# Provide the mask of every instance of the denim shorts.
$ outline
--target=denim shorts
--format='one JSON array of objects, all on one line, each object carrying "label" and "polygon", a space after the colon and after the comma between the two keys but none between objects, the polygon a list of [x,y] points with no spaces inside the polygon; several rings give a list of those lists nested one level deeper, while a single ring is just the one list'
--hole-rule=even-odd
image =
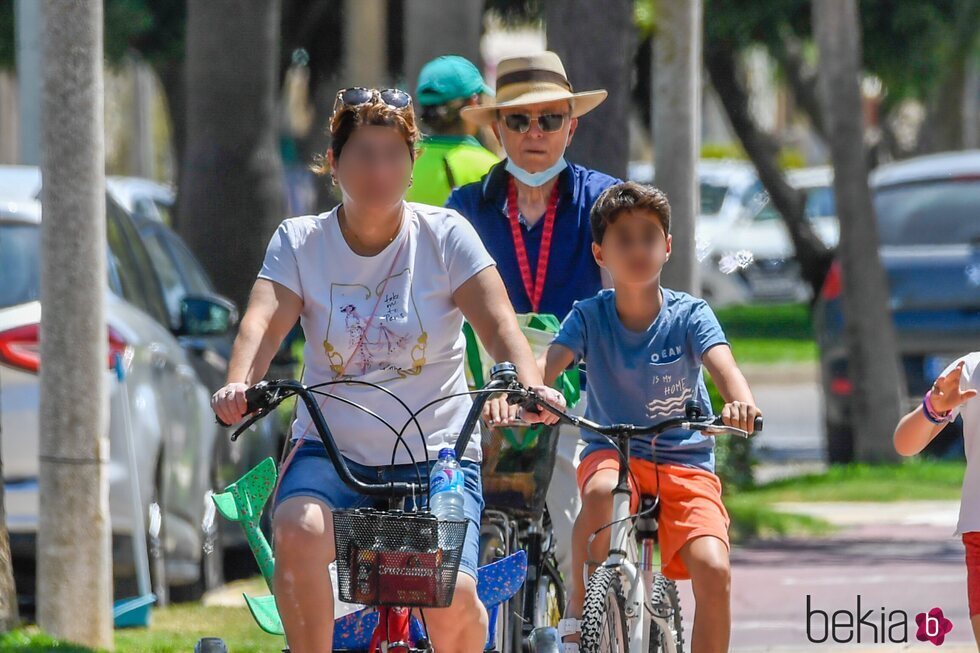
[{"label": "denim shorts", "polygon": [[[324,502],[330,509],[387,508],[387,499],[365,496],[350,488],[341,480],[327,454],[322,441],[307,439],[297,450],[281,479],[274,503],[275,507],[286,499],[296,496],[312,497]],[[465,478],[464,511],[469,522],[461,556],[460,571],[476,579],[479,555],[480,519],[484,504],[482,493],[481,467],[479,463],[463,460],[461,466]],[[403,465],[376,467],[365,466],[347,459],[346,464],[355,477],[365,482],[394,481],[417,482],[419,473],[425,482],[429,474],[429,468],[436,462]],[[406,501],[406,508],[411,509],[413,500],[409,497]]]}]

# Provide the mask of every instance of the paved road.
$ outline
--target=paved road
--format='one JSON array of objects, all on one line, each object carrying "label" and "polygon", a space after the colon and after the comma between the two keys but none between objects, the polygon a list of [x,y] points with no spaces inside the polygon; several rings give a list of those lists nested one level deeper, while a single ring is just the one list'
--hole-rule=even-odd
[{"label": "paved road", "polygon": [[756,455],[763,463],[809,462],[824,461],[825,439],[823,435],[821,393],[815,365],[800,365],[782,366],[776,365],[764,367],[749,367],[745,371],[757,403],[764,412],[766,423],[765,430],[754,442]]},{"label": "paved road", "polygon": [[[843,648],[844,644],[809,642],[807,635],[806,601],[809,594],[813,610],[857,612],[857,596],[861,596],[861,614],[872,610],[872,619],[880,624],[884,607],[886,628],[892,626],[891,611],[902,610],[909,615],[908,643],[883,644],[882,628],[878,627],[878,646],[873,645],[874,631],[867,626],[861,628],[861,645],[854,640],[847,650],[871,648],[877,651],[916,649],[932,651],[932,644],[915,641],[914,615],[939,606],[954,625],[941,649],[945,653],[952,651],[976,651],[968,616],[962,543],[952,536],[956,505],[946,502],[911,502],[891,505],[886,511],[870,503],[851,506],[820,504],[809,513],[832,518],[843,527],[838,533],[828,538],[788,539],[737,546],[733,553],[733,617],[732,648],[737,651],[817,651]],[[688,631],[692,622],[693,599],[689,583],[682,583],[682,602]],[[811,621],[811,637],[822,640],[826,633],[822,618],[816,614]]]}]

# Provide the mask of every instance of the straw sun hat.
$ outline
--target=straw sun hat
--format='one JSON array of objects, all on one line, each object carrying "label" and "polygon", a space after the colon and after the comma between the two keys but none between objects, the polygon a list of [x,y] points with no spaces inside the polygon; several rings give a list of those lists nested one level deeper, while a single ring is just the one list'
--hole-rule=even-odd
[{"label": "straw sun hat", "polygon": [[480,125],[486,125],[494,122],[498,110],[502,108],[531,105],[559,100],[570,100],[572,109],[571,116],[578,117],[587,113],[603,102],[607,96],[607,91],[603,89],[579,92],[574,92],[568,80],[561,59],[553,52],[547,51],[531,55],[502,59],[497,67],[495,102],[489,105],[469,106],[462,109],[461,115],[465,120]]}]

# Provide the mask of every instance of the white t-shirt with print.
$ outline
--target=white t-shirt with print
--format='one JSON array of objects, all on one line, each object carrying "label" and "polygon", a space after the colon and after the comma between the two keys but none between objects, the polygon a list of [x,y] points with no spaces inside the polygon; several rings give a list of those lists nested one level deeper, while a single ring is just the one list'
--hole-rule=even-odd
[{"label": "white t-shirt with print", "polygon": [[[980,397],[975,397],[953,410],[953,416],[962,415],[967,465],[963,484],[960,511],[956,534],[980,531]],[[955,361],[944,371],[943,375],[949,374],[961,361],[965,362],[962,372],[960,383],[961,392],[972,388],[980,391],[980,352],[973,352]]]},{"label": "white t-shirt with print", "polygon": [[[451,295],[476,273],[495,264],[472,225],[454,210],[406,202],[404,218],[397,238],[376,256],[364,257],[352,252],[340,230],[336,208],[326,214],[285,219],[271,239],[259,277],[282,284],[304,300],[301,322],[306,338],[304,383],[310,385],[343,378],[380,384],[398,397],[414,412],[435,399],[454,393],[465,393],[463,316]],[[343,456],[368,466],[388,466],[396,440],[395,434],[375,418],[336,399],[319,397],[320,407]],[[473,400],[467,395],[442,402],[420,413],[418,420],[431,460],[441,448],[454,445]],[[370,409],[398,430],[411,418],[403,406],[380,390],[360,385],[337,384],[322,389]],[[301,401],[292,428],[292,438],[319,438]],[[403,435],[417,462],[423,462],[422,436],[415,424],[410,422]],[[477,428],[466,451],[466,459],[481,459],[480,434]],[[403,446],[399,446],[394,461],[400,465],[413,462]]]}]

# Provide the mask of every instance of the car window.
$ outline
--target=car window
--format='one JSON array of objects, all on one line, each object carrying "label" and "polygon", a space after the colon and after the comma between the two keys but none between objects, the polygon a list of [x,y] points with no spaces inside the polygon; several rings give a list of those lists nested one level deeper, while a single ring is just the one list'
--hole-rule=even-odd
[{"label": "car window", "polygon": [[184,285],[187,289],[188,294],[203,296],[207,296],[216,294],[213,283],[198,261],[175,233],[167,231],[161,234],[172,253],[177,265],[183,276]]},{"label": "car window", "polygon": [[189,294],[175,262],[163,242],[161,233],[155,229],[143,232],[143,242],[158,276],[162,288],[167,310],[172,323],[176,325],[180,320],[180,301]]},{"label": "car window", "polygon": [[107,235],[110,263],[113,269],[115,278],[118,282],[118,294],[131,303],[145,309],[140,299],[142,291],[138,268],[132,254],[131,249],[120,224],[119,216],[110,210],[106,218]]},{"label": "car window", "polygon": [[[830,217],[836,216],[836,208],[834,199],[833,188],[828,185],[804,189],[804,217],[810,220],[817,218]],[[751,197],[747,204],[748,209],[753,216],[753,220],[757,222],[775,220],[781,218],[780,214],[771,201],[769,195],[759,183],[755,188],[755,192],[745,194]]]},{"label": "car window", "polygon": [[159,280],[144,246],[129,219],[113,201],[107,199],[107,233],[111,257],[119,278],[122,294],[125,299],[143,310],[162,324],[171,328],[170,316],[161,294]]},{"label": "car window", "polygon": [[720,211],[726,195],[728,191],[728,187],[724,185],[700,182],[700,215],[716,215]]},{"label": "car window", "polygon": [[805,217],[810,219],[836,216],[836,209],[833,188],[829,186],[820,186],[807,189],[805,193]]},{"label": "car window", "polygon": [[980,220],[977,216],[977,208],[980,204],[980,178],[940,180],[882,188],[875,193],[874,202],[878,221],[880,238],[883,245],[915,245],[980,244]]},{"label": "car window", "polygon": [[37,225],[17,223],[1,223],[0,228],[0,259],[3,263],[0,267],[0,309],[38,300],[40,296],[40,231]]},{"label": "car window", "polygon": [[160,219],[165,225],[172,228],[174,227],[173,214],[173,206],[171,203],[167,203],[160,200],[153,200]]}]

